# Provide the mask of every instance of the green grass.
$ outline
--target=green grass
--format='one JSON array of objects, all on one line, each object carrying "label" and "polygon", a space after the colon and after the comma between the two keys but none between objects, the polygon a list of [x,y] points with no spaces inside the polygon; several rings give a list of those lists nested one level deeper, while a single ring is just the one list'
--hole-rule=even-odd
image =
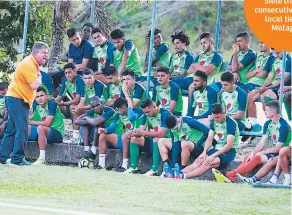
[{"label": "green grass", "polygon": [[[241,214],[245,215],[274,214],[290,214],[291,210],[291,190],[273,189],[265,189],[253,188],[247,185],[231,184],[221,184],[213,182],[190,180],[174,180],[155,178],[150,178],[140,175],[126,175],[113,172],[99,171],[69,167],[52,166],[20,168],[0,165],[0,202],[19,202],[23,204],[35,205],[39,206],[111,214],[225,214]],[[16,211],[20,214],[34,214],[33,211],[16,209],[0,209],[0,215],[2,210],[5,210],[5,214],[11,214]]]}]

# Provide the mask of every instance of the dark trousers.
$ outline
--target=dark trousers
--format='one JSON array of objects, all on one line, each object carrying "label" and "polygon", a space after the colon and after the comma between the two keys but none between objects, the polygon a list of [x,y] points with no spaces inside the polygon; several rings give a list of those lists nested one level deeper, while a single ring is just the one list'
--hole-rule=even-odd
[{"label": "dark trousers", "polygon": [[21,99],[13,97],[7,96],[5,101],[8,114],[8,119],[7,128],[4,134],[0,149],[0,161],[5,162],[9,157],[12,151],[11,163],[15,163],[14,164],[22,162],[25,156],[24,151],[27,143],[28,133],[29,108],[29,105]]}]

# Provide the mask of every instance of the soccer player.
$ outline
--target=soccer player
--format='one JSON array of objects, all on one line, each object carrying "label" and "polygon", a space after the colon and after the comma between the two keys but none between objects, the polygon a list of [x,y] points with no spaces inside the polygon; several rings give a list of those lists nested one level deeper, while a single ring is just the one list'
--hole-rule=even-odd
[{"label": "soccer player", "polygon": [[96,79],[101,81],[106,84],[109,83],[107,79],[104,75],[101,69],[111,65],[112,66],[114,65],[114,61],[113,52],[115,48],[114,44],[110,41],[107,40],[103,31],[99,28],[94,28],[92,31],[92,37],[95,44],[93,55],[93,61],[96,60],[97,66],[98,64],[97,70],[95,73],[95,77]]},{"label": "soccer player", "polygon": [[113,42],[115,46],[114,55],[114,65],[118,70],[118,74],[121,75],[125,68],[128,68],[134,71],[135,75],[138,77],[142,74],[141,71],[141,63],[140,58],[137,47],[136,46],[133,41],[125,38],[125,33],[120,29],[114,29],[110,34],[112,41]]},{"label": "soccer player", "polygon": [[[218,96],[217,91],[210,86],[207,85],[207,74],[204,72],[199,70],[194,73],[193,83],[195,91],[192,93],[190,102],[188,107],[187,116],[192,117],[198,120],[204,124],[208,126],[210,122],[207,116],[211,115],[211,111],[213,107],[213,106],[217,101]],[[194,117],[194,113],[197,108],[198,108],[198,115]]]},{"label": "soccer player", "polygon": [[[132,135],[131,135],[134,128],[137,128],[137,124],[141,124],[137,120],[141,121],[141,116],[142,118],[143,113],[142,109],[137,108],[133,109],[132,105],[132,101],[129,99],[128,101],[123,98],[119,98],[114,102],[114,106],[117,112],[114,119],[112,123],[109,127],[105,128],[99,128],[98,131],[100,133],[99,142],[99,157],[100,155],[99,163],[97,168],[102,169],[100,168],[105,168],[105,155],[107,148],[107,143],[110,143],[114,147],[122,151],[123,155],[123,159],[122,166],[115,171],[121,172],[125,172],[128,168],[128,150],[130,142]],[[123,129],[122,134],[117,134],[115,131],[118,125],[122,125]]]},{"label": "soccer player", "polygon": [[221,81],[223,89],[219,96],[219,100],[220,100],[224,108],[227,115],[233,118],[237,122],[239,130],[241,131],[246,130],[251,130],[251,124],[247,118],[246,119],[247,99],[247,95],[245,91],[241,88],[235,85],[234,74],[230,72],[226,72],[221,75]]},{"label": "soccer player", "polygon": [[[168,178],[174,178],[174,173],[171,167],[180,162],[183,169],[187,166],[189,157],[191,156],[196,159],[204,150],[204,143],[207,138],[209,130],[206,126],[194,119],[189,117],[184,117],[168,116],[166,120],[166,124],[172,135],[172,139],[166,138],[161,138],[158,142],[159,150],[163,163],[163,171],[162,175]],[[172,154],[172,165],[169,160],[168,155],[171,150]],[[181,158],[181,163],[180,161],[180,156]]]},{"label": "soccer player", "polygon": [[220,71],[222,65],[223,59],[222,55],[219,52],[215,51],[214,44],[214,38],[212,34],[208,32],[203,32],[199,37],[202,49],[202,54],[198,55],[195,59],[195,61],[190,67],[188,70],[188,74],[193,74],[197,71],[201,71],[205,72],[208,76],[207,85],[209,85],[215,81],[216,73],[217,75]]},{"label": "soccer player", "polygon": [[253,64],[256,59],[256,52],[250,48],[250,37],[248,33],[249,32],[243,32],[236,35],[236,44],[233,45],[233,55],[231,59],[230,64],[228,68],[228,71],[232,71],[234,74],[235,80],[237,85],[241,87],[242,89],[246,90],[246,86],[245,86],[248,82],[247,78],[246,77],[247,72],[252,68]]},{"label": "soccer player", "polygon": [[[82,134],[84,146],[84,149],[86,153],[85,157],[94,158],[96,157],[99,137],[98,129],[101,127],[101,128],[105,127],[105,128],[109,127],[112,123],[114,119],[116,111],[112,108],[104,105],[104,101],[99,98],[100,97],[95,96],[90,98],[90,104],[92,108],[92,109],[86,112],[85,114],[81,115],[76,119],[75,124],[82,125]],[[122,127],[118,125],[115,129],[115,133],[117,134],[121,134],[122,132]],[[91,150],[89,144],[89,140],[93,140]],[[100,156],[99,159],[103,159],[105,158]]]},{"label": "soccer player", "polygon": [[87,67],[89,62],[93,55],[93,47],[91,43],[87,40],[82,40],[80,35],[76,28],[71,28],[67,30],[67,35],[69,39],[70,42],[68,54],[68,63],[75,63],[78,71],[82,70],[86,67]]},{"label": "soccer player", "polygon": [[[260,141],[253,150],[250,155],[246,156],[243,160],[241,165],[237,169],[230,171],[226,173],[226,177],[222,175],[218,174],[217,180],[221,182],[236,182],[236,173],[243,175],[252,171],[256,167],[261,164],[264,164],[268,162],[269,158],[278,156],[280,149],[284,146],[288,146],[291,141],[291,130],[290,126],[280,114],[280,107],[278,101],[272,101],[267,103],[265,114],[269,120],[265,122],[263,131],[263,135]],[[272,144],[268,144],[269,138],[272,142]],[[263,148],[267,145],[267,149]]]},{"label": "soccer player", "polygon": [[[142,103],[141,107],[144,113],[142,119],[142,123],[139,129],[135,129],[132,133],[131,143],[129,144],[134,144],[149,150],[149,148],[152,149],[152,155],[153,161],[151,170],[144,175],[151,176],[158,176],[158,169],[160,157],[159,152],[158,146],[158,142],[159,138],[170,138],[166,124],[166,120],[169,115],[173,115],[167,110],[162,108],[158,108],[154,102],[149,99],[145,99]],[[137,165],[139,153],[139,147],[130,148],[131,160],[131,167],[125,173],[134,173],[137,169]],[[153,144],[150,143],[152,138]]]},{"label": "soccer player", "polygon": [[47,92],[44,88],[40,87],[37,89],[36,100],[37,104],[34,104],[33,109],[33,113],[29,122],[29,141],[37,141],[40,149],[40,153],[39,158],[32,164],[46,164],[45,156],[47,143],[51,144],[54,143],[62,143],[64,134],[65,133],[63,120],[62,115],[60,109],[55,101],[48,98]]},{"label": "soccer player", "polygon": [[[161,67],[168,67],[169,65],[170,55],[169,48],[167,44],[163,42],[162,30],[157,28],[155,28],[154,35],[154,45],[152,53],[152,60],[151,81],[153,86],[157,84],[156,74],[157,70]],[[148,31],[147,35],[146,36],[146,54],[144,66],[144,74],[146,74],[148,70],[148,66],[149,60],[148,58],[150,49],[150,43],[151,31]],[[141,77],[139,81],[143,81],[143,86],[146,86],[146,82],[147,76],[143,76],[145,77]]]},{"label": "soccer player", "polygon": [[122,90],[123,82],[122,82],[117,70],[116,67],[112,66],[108,66],[110,67],[103,68],[102,70],[109,82],[107,85],[107,96],[106,105],[111,106],[112,106],[115,100],[119,98],[120,98]]},{"label": "soccer player", "polygon": [[248,85],[247,83],[246,88],[248,95],[248,115],[252,121],[253,125],[258,123],[256,119],[257,117],[256,106],[255,102],[259,97],[259,89],[265,82],[268,76],[272,69],[274,61],[275,61],[275,57],[270,47],[262,42],[260,42],[260,49],[262,53],[262,54],[258,55],[255,62],[254,66],[248,73],[247,71],[246,77],[248,80]]},{"label": "soccer player", "polygon": [[171,34],[172,42],[174,45],[176,53],[171,56],[170,63],[171,77],[172,81],[178,85],[181,89],[183,89],[187,90],[189,86],[192,82],[192,75],[188,75],[188,69],[189,69],[191,65],[195,60],[194,56],[187,50],[187,47],[190,43],[190,39],[188,35],[185,32],[181,31],[176,31],[172,36]]},{"label": "soccer player", "polygon": [[134,108],[136,107],[140,107],[141,105],[141,100],[142,102],[145,98],[145,94],[146,92],[144,87],[135,81],[135,73],[130,69],[125,69],[122,73],[122,75],[123,83],[121,96],[127,99],[128,100],[130,99],[132,102]]},{"label": "soccer player", "polygon": [[176,84],[171,81],[170,80],[170,72],[169,68],[162,66],[157,69],[157,79],[159,84],[154,87],[153,92],[153,98],[152,100],[157,103],[156,104],[157,106],[162,108],[167,109],[172,113],[177,116],[181,116],[183,108],[183,103],[181,90]]},{"label": "soccer player", "polygon": [[[208,134],[208,137],[205,143],[204,149],[200,156],[189,166],[181,170],[178,164],[176,164],[174,170],[174,174],[175,178],[180,179],[185,179],[203,175],[205,173],[209,170],[213,168],[217,168],[222,169],[226,167],[230,162],[234,160],[239,139],[239,132],[237,124],[232,118],[226,115],[223,108],[221,104],[214,104],[212,110],[212,114],[213,118],[210,125],[210,130]],[[212,143],[213,145],[215,140],[215,147],[212,147]]]},{"label": "soccer player", "polygon": [[[69,63],[64,66],[65,78],[63,79],[61,88],[58,97],[54,100],[56,101],[65,117],[72,117],[73,125],[73,137],[68,143],[74,144],[78,144],[79,142],[79,125],[75,125],[74,123],[77,117],[77,115],[71,113],[75,111],[73,109],[76,107],[73,105],[78,105],[80,101],[81,93],[83,86],[84,88],[84,83],[81,76],[77,74],[77,69],[74,64],[70,63]],[[67,98],[67,101],[64,101],[65,97]]]},{"label": "soccer player", "polygon": [[82,75],[84,83],[85,83],[81,89],[81,93],[80,94],[81,98],[79,104],[77,105],[71,105],[71,112],[73,116],[74,119],[78,117],[80,115],[91,109],[90,102],[90,98],[94,96],[98,96],[100,98],[104,100],[104,97],[107,98],[107,94],[106,96],[107,90],[105,84],[99,81],[95,80],[93,71],[89,68],[85,68],[83,71],[83,75]]}]

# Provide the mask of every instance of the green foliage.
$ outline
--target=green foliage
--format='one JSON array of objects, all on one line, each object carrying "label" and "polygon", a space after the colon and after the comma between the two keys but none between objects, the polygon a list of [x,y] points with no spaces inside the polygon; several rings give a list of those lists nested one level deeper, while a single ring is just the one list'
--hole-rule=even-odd
[{"label": "green foliage", "polygon": [[[25,1],[0,1],[0,47],[2,48],[1,52],[0,65],[4,65],[1,68],[1,72],[6,72],[10,73],[14,70],[12,62],[17,62],[17,57],[21,52],[23,32],[23,27],[25,11]],[[43,41],[51,45],[52,32],[53,10],[53,2],[47,1],[43,1],[31,0],[30,3],[29,15],[29,19],[27,33],[27,47],[26,51],[29,51],[33,44],[37,41]]]}]

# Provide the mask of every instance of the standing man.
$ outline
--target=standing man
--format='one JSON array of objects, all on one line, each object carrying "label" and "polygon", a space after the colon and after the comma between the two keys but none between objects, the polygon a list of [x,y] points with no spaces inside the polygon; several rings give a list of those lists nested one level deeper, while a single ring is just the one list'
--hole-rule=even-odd
[{"label": "standing man", "polygon": [[32,164],[24,160],[24,150],[26,146],[28,136],[28,132],[29,110],[33,102],[36,95],[36,89],[42,84],[41,80],[42,78],[39,70],[39,66],[45,64],[48,57],[48,44],[41,42],[34,43],[32,50],[32,54],[26,57],[21,61],[16,70],[13,78],[7,92],[6,103],[8,118],[7,129],[4,135],[0,150],[0,163],[5,164],[12,151],[11,164],[23,166]]}]

